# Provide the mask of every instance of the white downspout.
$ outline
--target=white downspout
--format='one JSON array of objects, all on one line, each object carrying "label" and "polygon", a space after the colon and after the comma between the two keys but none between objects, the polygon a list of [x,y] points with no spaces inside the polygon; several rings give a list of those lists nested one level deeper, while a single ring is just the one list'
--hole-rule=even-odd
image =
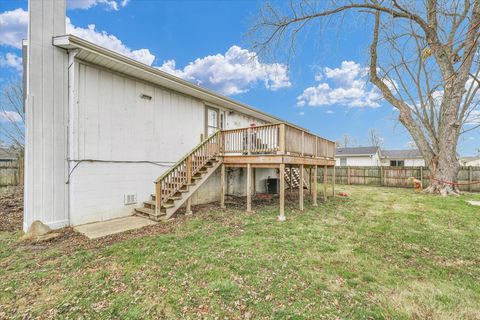
[{"label": "white downspout", "polygon": [[72,191],[70,180],[71,182],[70,176],[73,169],[74,163],[72,163],[72,159],[76,159],[75,150],[74,138],[76,133],[75,122],[75,113],[77,100],[75,88],[75,57],[79,51],[78,49],[68,50],[68,116],[67,139],[67,152],[68,172],[67,179],[66,183],[68,184],[68,224],[71,225],[71,220],[72,206],[71,202],[73,189]]}]

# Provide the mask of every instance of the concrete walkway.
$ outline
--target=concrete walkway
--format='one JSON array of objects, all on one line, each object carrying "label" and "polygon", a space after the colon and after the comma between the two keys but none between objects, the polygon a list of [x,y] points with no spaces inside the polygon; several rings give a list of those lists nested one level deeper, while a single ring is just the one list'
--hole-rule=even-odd
[{"label": "concrete walkway", "polygon": [[81,225],[74,227],[74,230],[78,231],[86,236],[90,239],[95,239],[110,235],[140,228],[151,225],[155,224],[157,223],[146,218],[141,217],[137,216],[129,216],[120,218],[97,222]]}]

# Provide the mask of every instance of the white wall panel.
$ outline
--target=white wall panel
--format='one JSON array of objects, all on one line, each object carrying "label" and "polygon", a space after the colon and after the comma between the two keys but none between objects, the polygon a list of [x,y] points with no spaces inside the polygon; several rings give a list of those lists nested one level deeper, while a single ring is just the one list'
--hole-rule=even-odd
[{"label": "white wall panel", "polygon": [[66,185],[68,166],[66,159],[67,149],[67,63],[67,55],[65,51],[52,45],[52,37],[65,34],[65,1],[38,0],[29,2],[28,59],[28,65],[25,75],[27,79],[26,121],[25,192],[24,230],[34,221],[39,220],[55,228],[61,227],[68,224],[68,186]]},{"label": "white wall panel", "polygon": [[[124,194],[137,194],[138,207],[154,192],[154,180],[168,168],[145,163],[119,163],[119,161],[145,161],[174,163],[200,142],[200,135],[204,129],[204,104],[198,100],[133,79],[116,74],[103,69],[80,63],[78,67],[79,76],[78,87],[79,102],[78,107],[78,128],[76,152],[79,156],[78,160],[98,160],[91,162],[82,161],[71,175],[72,199],[72,225],[132,214],[133,207],[124,205]],[[218,191],[211,192],[217,182],[212,179],[207,184],[207,188],[199,189],[193,203],[215,201],[218,197]],[[141,99],[142,93],[151,96],[151,100]]]}]

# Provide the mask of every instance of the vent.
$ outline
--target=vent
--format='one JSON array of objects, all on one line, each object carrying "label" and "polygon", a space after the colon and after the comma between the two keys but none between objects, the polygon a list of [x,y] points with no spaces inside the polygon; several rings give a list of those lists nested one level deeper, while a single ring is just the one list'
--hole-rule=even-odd
[{"label": "vent", "polygon": [[125,194],[124,197],[124,204],[127,205],[133,204],[137,203],[137,195],[135,194]]}]

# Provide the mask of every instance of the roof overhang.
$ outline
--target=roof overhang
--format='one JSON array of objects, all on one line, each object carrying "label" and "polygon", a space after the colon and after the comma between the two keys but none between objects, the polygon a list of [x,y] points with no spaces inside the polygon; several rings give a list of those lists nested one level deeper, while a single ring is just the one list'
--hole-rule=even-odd
[{"label": "roof overhang", "polygon": [[80,60],[107,68],[126,75],[152,83],[196,98],[204,102],[229,109],[247,115],[251,116],[270,123],[275,123],[284,122],[301,129],[307,130],[296,125],[287,122],[277,117],[268,114],[262,111],[209,90],[157,69],[85,40],[72,35],[57,36],[53,38],[53,45],[68,50],[80,49],[75,58]]}]

